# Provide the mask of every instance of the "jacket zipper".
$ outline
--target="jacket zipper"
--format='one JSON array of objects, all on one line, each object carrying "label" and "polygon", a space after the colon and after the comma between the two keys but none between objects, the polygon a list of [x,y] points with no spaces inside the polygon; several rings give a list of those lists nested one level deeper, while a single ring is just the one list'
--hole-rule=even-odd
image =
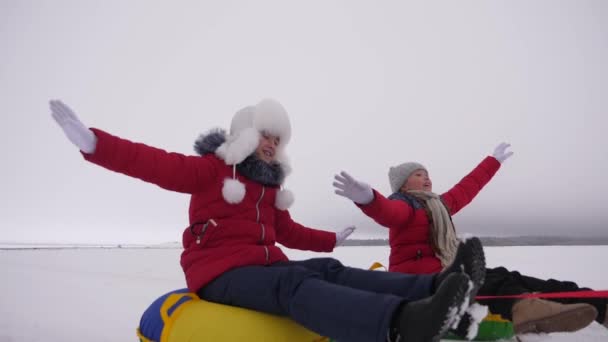
[{"label": "jacket zipper", "polygon": [[260,214],[259,205],[264,195],[265,191],[265,187],[263,185],[262,190],[260,197],[256,203],[256,222],[259,223],[260,218]]},{"label": "jacket zipper", "polygon": [[[260,221],[261,215],[259,205],[265,193],[265,188],[263,185],[262,190],[260,197],[256,203],[256,223],[260,223]],[[265,258],[266,265],[269,261],[269,252],[268,248],[264,244]],[[260,242],[263,243],[265,238],[265,228],[264,224],[260,224],[262,228],[261,238]]]}]

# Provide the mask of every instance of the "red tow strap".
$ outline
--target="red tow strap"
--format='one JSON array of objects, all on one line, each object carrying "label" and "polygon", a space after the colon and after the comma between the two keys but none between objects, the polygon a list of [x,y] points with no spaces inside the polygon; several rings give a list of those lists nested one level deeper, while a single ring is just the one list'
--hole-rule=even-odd
[{"label": "red tow strap", "polygon": [[590,291],[577,291],[565,292],[543,293],[530,293],[515,295],[488,296],[476,296],[475,298],[478,300],[495,299],[518,298],[608,298],[608,290],[594,291],[588,290]]}]

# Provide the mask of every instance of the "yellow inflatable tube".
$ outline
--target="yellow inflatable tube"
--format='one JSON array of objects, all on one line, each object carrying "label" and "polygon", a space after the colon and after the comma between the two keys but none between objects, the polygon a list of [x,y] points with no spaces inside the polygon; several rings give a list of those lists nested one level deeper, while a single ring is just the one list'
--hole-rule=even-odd
[{"label": "yellow inflatable tube", "polygon": [[141,342],[189,342],[212,341],[264,341],[325,342],[330,340],[310,331],[287,318],[231,306],[213,303],[200,299],[194,294],[182,289],[165,294],[156,300],[144,313],[141,319],[137,334]]}]

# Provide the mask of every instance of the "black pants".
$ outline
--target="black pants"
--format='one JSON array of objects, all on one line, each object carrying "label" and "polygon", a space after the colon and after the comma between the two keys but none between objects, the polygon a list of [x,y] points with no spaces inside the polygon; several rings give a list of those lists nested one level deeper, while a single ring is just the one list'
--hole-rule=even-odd
[{"label": "black pants", "polygon": [[[544,280],[520,274],[518,271],[510,271],[503,267],[496,268],[488,268],[484,284],[477,294],[481,296],[506,295],[514,295],[535,292],[546,293],[591,290],[587,288],[581,288],[576,283],[568,281],[560,281],[553,279]],[[552,298],[548,300],[566,304],[579,303],[587,303],[592,305],[597,309],[598,313],[597,321],[601,323],[604,321],[606,313],[606,306],[608,302],[607,298]],[[480,303],[488,306],[490,311],[495,314],[499,314],[505,318],[512,319],[511,310],[514,303],[517,299],[489,299],[479,301]]]},{"label": "black pants", "polygon": [[413,275],[385,272],[370,271],[343,266],[338,260],[327,258],[319,258],[300,261],[279,262],[270,266],[244,266],[226,272],[198,291],[200,297],[209,301],[242,307],[291,318],[302,325],[322,335],[349,342],[385,341],[394,312],[400,304],[425,298],[431,295],[433,275]]}]

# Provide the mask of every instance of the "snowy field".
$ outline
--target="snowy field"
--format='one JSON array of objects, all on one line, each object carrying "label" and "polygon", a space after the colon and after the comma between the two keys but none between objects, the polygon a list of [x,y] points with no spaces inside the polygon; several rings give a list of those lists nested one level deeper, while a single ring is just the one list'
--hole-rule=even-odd
[{"label": "snowy field", "polygon": [[[185,287],[179,261],[180,249],[112,249],[88,248],[84,249],[0,250],[0,267],[3,273],[0,289],[0,342],[23,342],[46,341],[78,342],[137,341],[135,333],[142,312],[159,296],[171,290]],[[608,276],[603,265],[608,258],[608,246],[560,247],[488,247],[486,252],[489,267],[502,265],[538,277],[572,280],[597,290],[608,290]],[[331,254],[314,253],[286,250],[291,259],[300,259],[312,257],[332,256],[351,266],[368,268],[375,260],[387,264],[388,247],[341,247]],[[590,327],[573,334],[529,335],[521,337],[523,342],[560,341],[608,341],[608,330],[594,322]]]}]

